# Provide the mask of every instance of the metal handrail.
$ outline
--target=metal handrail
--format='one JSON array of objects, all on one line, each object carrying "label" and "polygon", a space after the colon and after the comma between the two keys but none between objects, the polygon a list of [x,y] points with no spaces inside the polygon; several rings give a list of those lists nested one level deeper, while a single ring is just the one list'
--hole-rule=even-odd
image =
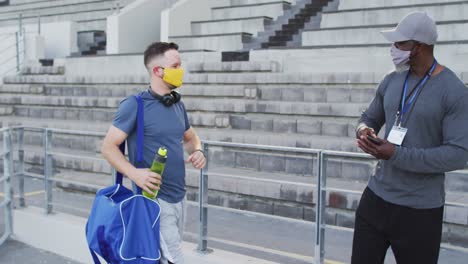
[{"label": "metal handrail", "polygon": [[0,204],[0,208],[3,208],[4,212],[4,222],[5,224],[4,233],[0,239],[0,246],[11,236],[13,227],[12,226],[12,203],[13,199],[11,181],[13,173],[13,162],[11,130],[7,128],[1,128],[0,132],[2,132],[3,140],[3,154],[2,152],[4,166],[3,169],[3,176],[0,180],[3,184],[4,190],[5,195],[3,200]]},{"label": "metal handrail", "polygon": [[6,65],[8,68],[10,61],[16,58],[16,67],[5,70],[0,75],[2,77],[8,74],[16,69],[16,73],[20,71],[20,68],[23,63],[25,56],[25,30],[22,25],[22,18],[20,14],[19,19],[19,30],[10,36],[10,35],[3,39],[2,42],[14,36],[15,38],[14,43],[4,48],[0,51],[0,55],[4,54],[14,49],[15,55],[2,60],[0,63],[0,65]]},{"label": "metal handrail", "polygon": [[[102,186],[93,185],[65,179],[57,179],[53,177],[53,156],[59,156],[63,155],[77,157],[76,155],[66,153],[54,152],[52,149],[52,138],[53,134],[61,134],[89,136],[105,136],[105,133],[74,130],[34,127],[30,126],[15,126],[13,127],[0,129],[4,136],[12,131],[18,131],[18,151],[19,157],[18,172],[14,172],[10,174],[20,178],[20,206],[25,206],[24,189],[24,178],[29,177],[43,180],[45,185],[45,214],[52,213],[54,205],[59,205],[52,201],[52,184],[55,182],[61,182],[91,188],[101,188]],[[311,162],[315,162],[313,158],[317,157],[317,178],[316,191],[317,195],[316,210],[315,254],[314,258],[316,263],[324,264],[325,226],[324,218],[326,207],[326,197],[327,191],[332,191],[336,190],[344,192],[360,194],[361,192],[328,187],[327,188],[326,181],[327,176],[326,171],[328,158],[332,157],[370,160],[374,158],[367,154],[361,153],[334,151],[300,148],[248,144],[227,142],[207,141],[202,141],[203,149],[205,153],[209,153],[210,147],[222,147],[247,149],[296,153],[311,156]],[[44,175],[30,173],[24,171],[24,131],[37,132],[42,132],[44,136]],[[208,216],[208,185],[209,167],[210,160],[208,157],[205,169],[200,170],[199,185],[199,224],[198,249],[200,252],[207,253],[211,251],[208,247],[208,226],[207,222]],[[446,203],[446,205],[468,208],[468,204],[454,203]],[[102,160],[104,158],[94,157],[85,157],[81,156],[80,158],[86,158]],[[275,180],[261,179],[265,181],[273,181]],[[9,140],[4,140],[4,143]]]},{"label": "metal handrail", "polygon": [[301,153],[308,154],[317,154],[321,151],[317,149],[304,148],[288,147],[265,145],[248,144],[242,143],[225,142],[215,141],[205,141],[204,139],[203,143],[212,146],[224,147],[239,148],[249,149],[264,150],[276,151],[287,152]]}]

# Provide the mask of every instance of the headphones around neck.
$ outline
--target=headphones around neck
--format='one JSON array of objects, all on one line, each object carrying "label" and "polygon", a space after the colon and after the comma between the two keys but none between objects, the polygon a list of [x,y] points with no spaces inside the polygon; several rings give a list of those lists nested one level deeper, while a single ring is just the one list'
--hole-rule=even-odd
[{"label": "headphones around neck", "polygon": [[153,97],[159,101],[164,105],[167,107],[169,107],[176,103],[178,103],[181,99],[181,94],[175,91],[172,91],[168,94],[161,96],[156,93],[150,88],[149,87],[148,91]]}]

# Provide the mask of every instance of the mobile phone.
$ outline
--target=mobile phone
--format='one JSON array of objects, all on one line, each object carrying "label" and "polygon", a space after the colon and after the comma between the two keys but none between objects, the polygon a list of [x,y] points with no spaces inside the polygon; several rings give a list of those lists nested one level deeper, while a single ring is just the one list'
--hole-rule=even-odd
[{"label": "mobile phone", "polygon": [[381,145],[382,142],[378,139],[371,136],[372,135],[367,135],[367,139],[371,141],[373,143],[377,145]]}]

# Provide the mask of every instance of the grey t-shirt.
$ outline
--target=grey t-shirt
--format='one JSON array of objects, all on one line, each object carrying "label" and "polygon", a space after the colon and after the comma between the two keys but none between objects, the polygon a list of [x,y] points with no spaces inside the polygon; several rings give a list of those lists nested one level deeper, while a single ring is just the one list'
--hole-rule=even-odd
[{"label": "grey t-shirt", "polygon": [[[159,147],[165,146],[168,149],[166,165],[162,177],[163,180],[157,197],[171,203],[176,203],[181,201],[185,196],[185,168],[183,142],[184,133],[190,128],[189,122],[184,104],[181,101],[169,107],[164,106],[161,102],[153,98],[148,91],[138,93],[142,99],[144,107],[144,144],[143,151],[144,167],[148,169],[151,165]],[[113,121],[113,125],[123,131],[128,135],[127,143],[128,147],[129,159],[132,164],[136,165],[136,145],[137,137],[136,128],[137,108],[138,104],[134,96],[129,96],[120,103],[118,110]]]},{"label": "grey t-shirt", "polygon": [[[406,136],[401,146],[397,147],[395,153],[391,159],[387,161],[383,160],[378,163],[374,177],[370,178],[368,185],[370,189],[383,199],[391,203],[420,209],[427,208],[436,208],[444,205],[445,199],[445,172],[464,168],[468,160],[468,90],[459,78],[449,69],[445,68],[442,72],[430,78],[409,110],[402,125],[408,129]],[[407,72],[393,72],[387,75],[378,87],[375,98],[361,117],[360,121],[378,132],[385,124],[385,138],[387,138],[395,122],[396,113],[399,107],[403,87]],[[421,78],[411,73],[409,78],[408,93],[414,88]]]}]

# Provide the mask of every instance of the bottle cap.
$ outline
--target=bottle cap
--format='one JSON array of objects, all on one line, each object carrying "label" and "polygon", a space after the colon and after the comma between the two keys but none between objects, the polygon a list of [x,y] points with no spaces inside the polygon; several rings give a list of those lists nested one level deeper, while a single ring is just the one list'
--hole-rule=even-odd
[{"label": "bottle cap", "polygon": [[166,157],[164,156],[167,156],[167,149],[164,147],[160,147],[158,151],[158,155]]}]

